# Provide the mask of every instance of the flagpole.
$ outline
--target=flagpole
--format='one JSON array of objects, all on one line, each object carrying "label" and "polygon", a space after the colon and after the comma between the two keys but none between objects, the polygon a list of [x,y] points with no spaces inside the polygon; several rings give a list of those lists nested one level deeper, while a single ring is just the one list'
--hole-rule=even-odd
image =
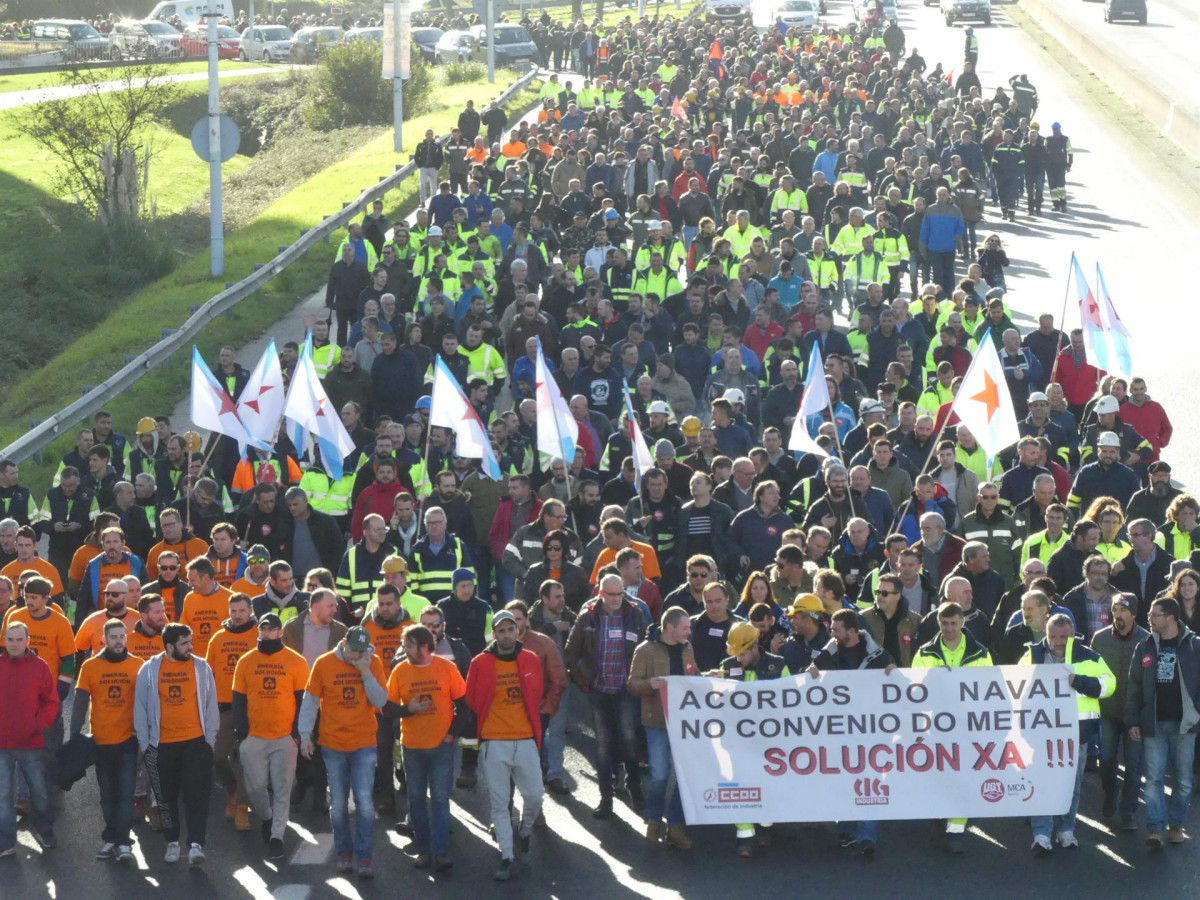
[{"label": "flagpole", "polygon": [[[1071,262],[1066,285],[1064,292],[1064,297],[1058,327],[1060,333],[1065,333],[1065,316],[1071,283],[1071,279],[1074,277],[1075,265],[1075,253],[1072,252]],[[1055,357],[1051,372],[1047,384],[1054,383],[1059,360],[1060,352],[1056,350]]]},{"label": "flagpole", "polygon": [[[220,439],[219,435],[215,432],[209,435],[211,439],[209,448],[203,459],[197,481],[202,476]],[[185,525],[186,529],[190,531],[191,494],[185,497],[188,501],[186,504],[186,520]],[[190,452],[185,462],[185,469],[183,477],[186,487],[188,478],[187,469],[190,464]]]},{"label": "flagpole", "polygon": [[[422,465],[425,470],[426,479],[430,481],[430,496],[432,496],[433,485],[436,479],[430,479],[429,461],[429,457],[432,428],[432,421],[426,428],[426,436],[424,453],[422,459]],[[424,518],[424,501],[420,501],[419,505],[420,511],[418,518],[418,528],[416,534],[416,539],[419,539],[422,533]],[[436,382],[438,375],[437,367],[435,365],[434,374],[434,378]],[[433,396],[432,384],[429,395]]]},{"label": "flagpole", "polygon": [[[839,459],[845,464],[849,460],[845,460],[838,430],[836,418],[832,401],[832,395],[827,391],[828,404],[827,405],[830,415],[830,420],[834,429],[835,442]],[[818,377],[826,377],[822,375]]]}]

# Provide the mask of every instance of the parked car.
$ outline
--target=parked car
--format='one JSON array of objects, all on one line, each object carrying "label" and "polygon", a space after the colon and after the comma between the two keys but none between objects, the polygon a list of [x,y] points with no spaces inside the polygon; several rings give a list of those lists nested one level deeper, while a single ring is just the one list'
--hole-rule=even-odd
[{"label": "parked car", "polygon": [[57,42],[63,44],[61,51],[64,58],[71,61],[101,58],[107,57],[110,51],[110,41],[88,23],[79,20],[57,19],[45,19],[34,22],[31,31],[32,40],[36,41]]},{"label": "parked car", "polygon": [[432,27],[418,27],[410,29],[413,43],[424,60],[431,63],[436,62],[436,45],[444,33],[443,29]]},{"label": "parked car", "polygon": [[335,26],[309,26],[301,29],[295,33],[289,55],[289,60],[294,63],[309,64],[315,63],[328,47],[342,42],[343,38],[342,28]]},{"label": "parked car", "polygon": [[1146,0],[1106,0],[1104,11],[1104,21],[1111,23],[1119,19],[1132,19],[1143,25],[1147,24],[1147,7]]},{"label": "parked car", "polygon": [[781,21],[789,27],[810,28],[817,25],[820,12],[818,0],[786,0],[776,10],[771,23]]},{"label": "parked car", "polygon": [[939,0],[940,9],[947,26],[951,26],[957,21],[967,19],[981,20],[984,25],[991,25],[991,0]]},{"label": "parked car", "polygon": [[752,21],[752,10],[749,0],[706,0],[705,7],[706,18],[710,21],[735,24]]},{"label": "parked car", "polygon": [[370,40],[381,45],[383,38],[383,27],[364,27],[351,29],[345,32],[343,40],[348,43],[363,40]]},{"label": "parked car", "polygon": [[110,44],[110,57],[115,60],[127,58],[150,59],[178,58],[184,54],[181,45],[182,36],[176,28],[166,23],[154,20],[139,21],[123,20],[115,23],[109,36]]},{"label": "parked car", "polygon": [[[522,25],[502,23],[495,27],[495,56],[497,64],[506,65],[521,60],[537,61],[538,50],[527,30]],[[478,25],[472,27],[469,33],[476,44],[475,57],[486,61],[487,51],[487,41],[486,26]]]},{"label": "parked car", "polygon": [[165,0],[156,4],[146,19],[167,21],[177,16],[184,26],[203,22],[202,16],[210,10],[232,21],[235,15],[232,0]]},{"label": "parked car", "polygon": [[435,61],[442,64],[454,62],[468,61],[473,57],[475,48],[475,41],[467,31],[453,30],[444,33],[437,43],[435,50]]},{"label": "parked car", "polygon": [[898,12],[895,0],[882,0],[882,18],[875,0],[856,0],[853,8],[855,19],[860,25],[867,27],[881,26],[884,22],[896,21],[898,17]]},{"label": "parked car", "polygon": [[[190,57],[207,57],[207,24],[202,22],[187,27],[183,33],[180,44],[184,55]],[[237,59],[241,38],[237,31],[230,26],[219,25],[217,29],[218,59]]]},{"label": "parked car", "polygon": [[242,61],[259,60],[267,63],[287,60],[293,43],[293,33],[285,26],[255,26],[246,29],[242,35],[238,56]]}]

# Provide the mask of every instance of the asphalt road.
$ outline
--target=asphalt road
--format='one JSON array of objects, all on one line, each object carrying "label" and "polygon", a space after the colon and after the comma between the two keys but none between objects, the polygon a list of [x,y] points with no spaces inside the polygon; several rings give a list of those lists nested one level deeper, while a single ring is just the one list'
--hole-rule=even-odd
[{"label": "asphalt road", "polygon": [[[16,108],[49,100],[64,99],[80,95],[85,92],[78,86],[55,86],[0,93],[0,110]],[[219,79],[224,80],[240,77],[283,71],[283,67],[273,66],[260,66],[228,70],[219,70]],[[179,83],[207,81],[208,77],[207,71],[165,75],[160,81],[168,83]],[[111,81],[100,82],[96,87],[101,93],[124,89],[127,85],[126,81],[115,79]]]}]

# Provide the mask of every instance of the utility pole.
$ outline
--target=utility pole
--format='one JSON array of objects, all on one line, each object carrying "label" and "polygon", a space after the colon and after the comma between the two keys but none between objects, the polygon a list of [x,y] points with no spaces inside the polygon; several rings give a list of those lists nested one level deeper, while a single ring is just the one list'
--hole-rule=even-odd
[{"label": "utility pole", "polygon": [[394,130],[394,152],[399,153],[403,150],[403,77],[406,73],[402,69],[401,61],[403,50],[402,42],[409,40],[409,29],[402,26],[409,14],[407,0],[394,0],[393,28],[392,32],[393,42],[393,108]]},{"label": "utility pole", "polygon": [[487,0],[487,14],[486,18],[487,32],[487,75],[489,83],[495,83],[495,25],[494,0]]},{"label": "utility pole", "polygon": [[208,94],[207,104],[209,137],[208,150],[210,176],[210,274],[214,279],[224,275],[224,255],[221,156],[221,133],[218,66],[218,15],[210,5],[207,14]]}]

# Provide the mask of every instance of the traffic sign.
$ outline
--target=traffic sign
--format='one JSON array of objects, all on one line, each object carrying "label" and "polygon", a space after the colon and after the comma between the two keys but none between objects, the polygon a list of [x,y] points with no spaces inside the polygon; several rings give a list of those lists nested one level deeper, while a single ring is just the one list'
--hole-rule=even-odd
[{"label": "traffic sign", "polygon": [[[232,158],[238,151],[240,144],[240,133],[234,121],[225,115],[220,115],[220,159],[222,163]],[[209,161],[209,127],[208,118],[204,117],[197,122],[191,133],[191,143],[196,154],[204,161]]]}]

